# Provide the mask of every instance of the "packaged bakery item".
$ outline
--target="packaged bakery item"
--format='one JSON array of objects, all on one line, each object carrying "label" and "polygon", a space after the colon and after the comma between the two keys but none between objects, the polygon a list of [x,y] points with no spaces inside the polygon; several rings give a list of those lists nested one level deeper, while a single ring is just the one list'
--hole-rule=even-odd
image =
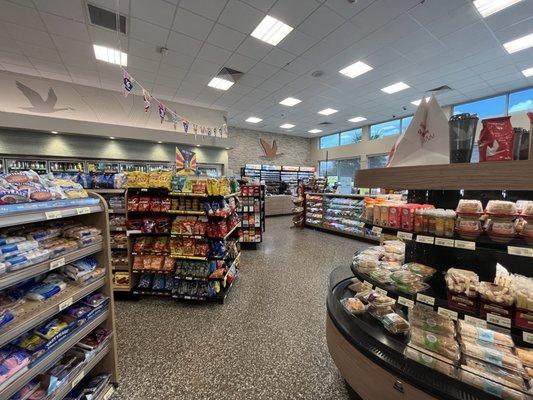
[{"label": "packaged bakery item", "polygon": [[365,311],[365,307],[363,303],[359,299],[355,298],[346,298],[341,300],[341,302],[345,309],[350,313],[356,315],[360,315],[364,313]]},{"label": "packaged bakery item", "polygon": [[517,355],[521,360],[524,366],[531,367],[529,368],[533,367],[533,348],[522,348],[518,347],[515,349]]},{"label": "packaged bakery item", "polygon": [[514,342],[512,338],[509,334],[499,332],[484,328],[479,327],[469,324],[463,320],[458,320],[458,330],[462,337],[476,339],[492,344],[496,344],[508,347],[514,347]]},{"label": "packaged bakery item", "polygon": [[463,354],[482,360],[486,362],[522,373],[524,372],[523,365],[519,357],[513,354],[511,348],[495,344],[491,344],[487,342],[466,337],[461,337],[461,347]]},{"label": "packaged bakery item", "polygon": [[420,292],[423,292],[429,289],[431,287],[427,283],[419,281],[414,281],[416,282],[398,283],[394,282],[394,286],[399,290],[409,294],[413,295]]},{"label": "packaged bakery item", "polygon": [[417,327],[412,326],[410,332],[410,340],[409,344],[440,354],[454,363],[458,362],[460,358],[460,347],[454,338],[447,337],[423,330]]},{"label": "packaged bakery item", "polygon": [[409,310],[409,321],[411,325],[417,327],[426,331],[431,332],[448,337],[455,337],[456,333],[454,322],[450,319],[444,316],[442,316],[436,312],[416,304],[413,308]]},{"label": "packaged bakery item", "polygon": [[481,131],[478,144],[479,148],[479,154],[480,162],[491,161],[500,161],[513,160],[514,148],[514,139],[515,135],[510,120],[510,116],[500,117],[481,120],[483,127]]},{"label": "packaged bakery item", "polygon": [[514,302],[514,295],[509,287],[502,286],[489,282],[480,282],[478,289],[482,302],[481,307],[481,316],[484,317],[487,313],[492,313],[508,317],[512,317],[512,306]]},{"label": "packaged bakery item", "polygon": [[390,276],[391,272],[392,271],[386,270],[377,269],[370,272],[370,277],[376,281],[382,284],[388,283],[391,282]]},{"label": "packaged bakery item", "polygon": [[459,378],[464,382],[468,384],[478,388],[494,396],[501,398],[505,400],[527,400],[529,396],[521,392],[511,388],[505,386],[491,380],[464,370],[459,370]]},{"label": "packaged bakery item", "polygon": [[357,278],[353,278],[352,277],[351,282],[347,287],[347,289],[348,289],[356,293],[357,293],[366,289],[368,288]]},{"label": "packaged bakery item", "polygon": [[11,272],[42,262],[50,258],[50,251],[46,249],[36,249],[15,255],[4,260],[3,265],[6,271]]},{"label": "packaged bakery item", "polygon": [[515,389],[524,391],[526,388],[524,380],[522,376],[514,371],[509,370],[468,356],[465,356],[462,363],[461,369],[465,370],[488,379],[492,381]]},{"label": "packaged bakery item", "polygon": [[461,199],[458,203],[456,210],[456,213],[460,215],[479,215],[483,214],[483,209],[481,201],[477,200]]},{"label": "packaged bakery item", "polygon": [[456,377],[456,369],[454,366],[428,354],[424,353],[406,345],[404,352],[404,355],[408,358],[417,362],[451,377]]},{"label": "packaged bakery item", "polygon": [[517,213],[517,208],[515,202],[508,201],[494,200],[490,200],[487,204],[485,211],[487,214],[495,216],[509,216],[514,217]]},{"label": "packaged bakery item", "polygon": [[0,262],[8,258],[28,251],[37,249],[39,245],[38,241],[31,239],[33,240],[28,240],[20,242],[0,246]]},{"label": "packaged bakery item", "polygon": [[30,355],[24,350],[17,348],[14,346],[8,345],[0,349],[0,384],[2,384],[18,372],[23,369],[27,367],[30,362]]},{"label": "packaged bakery item", "polygon": [[403,268],[416,274],[417,275],[421,276],[423,279],[427,279],[431,277],[436,271],[435,269],[420,263],[412,262],[411,262],[404,265]]},{"label": "packaged bakery item", "polygon": [[400,271],[395,271],[391,273],[390,277],[393,282],[401,285],[403,284],[407,284],[421,281],[421,277],[413,272],[412,272],[408,270],[398,270]]},{"label": "packaged bakery item", "polygon": [[394,313],[394,309],[390,306],[378,307],[374,307],[372,304],[368,309],[369,314],[380,321],[388,314]]},{"label": "packaged bakery item", "polygon": [[403,318],[399,315],[395,313],[391,313],[385,315],[382,320],[384,327],[390,332],[394,334],[406,333],[409,329],[409,323]]},{"label": "packaged bakery item", "polygon": [[479,285],[479,277],[475,272],[467,270],[455,268],[450,268],[447,272],[445,276],[445,280],[447,285],[448,290],[454,293],[458,293],[467,295],[469,297],[477,297],[477,289]]},{"label": "packaged bakery item", "polygon": [[463,238],[471,240],[475,240],[483,231],[481,222],[478,217],[474,217],[461,215],[456,219],[456,225],[455,229],[459,235]]},{"label": "packaged bakery item", "polygon": [[377,308],[382,308],[391,307],[395,305],[396,304],[396,300],[385,295],[382,295],[376,292],[374,292],[370,294],[368,298],[368,302],[372,307]]}]

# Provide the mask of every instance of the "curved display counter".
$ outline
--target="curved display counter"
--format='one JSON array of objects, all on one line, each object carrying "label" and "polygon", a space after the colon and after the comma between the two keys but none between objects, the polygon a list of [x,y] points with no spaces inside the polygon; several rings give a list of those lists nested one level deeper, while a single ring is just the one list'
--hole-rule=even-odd
[{"label": "curved display counter", "polygon": [[[330,353],[337,367],[353,392],[353,399],[376,400],[394,400],[398,399],[421,400],[437,399],[448,400],[482,400],[504,398],[515,399],[498,393],[493,395],[445,374],[405,357],[404,353],[407,343],[407,336],[392,334],[385,330],[380,322],[367,313],[361,316],[350,315],[339,301],[354,294],[346,288],[353,276],[348,268],[340,267],[332,272],[327,300],[327,342]],[[520,393],[522,399],[530,399],[527,394]]]}]

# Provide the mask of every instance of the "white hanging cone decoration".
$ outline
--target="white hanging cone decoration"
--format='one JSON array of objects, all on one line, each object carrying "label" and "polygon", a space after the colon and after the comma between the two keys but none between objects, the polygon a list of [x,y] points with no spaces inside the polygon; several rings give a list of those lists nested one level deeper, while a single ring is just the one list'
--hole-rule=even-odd
[{"label": "white hanging cone decoration", "polygon": [[409,126],[405,132],[400,135],[389,155],[389,159],[388,166],[392,167],[422,165],[441,164],[449,164],[449,131],[448,122],[441,108],[433,95],[427,104],[423,98]]}]

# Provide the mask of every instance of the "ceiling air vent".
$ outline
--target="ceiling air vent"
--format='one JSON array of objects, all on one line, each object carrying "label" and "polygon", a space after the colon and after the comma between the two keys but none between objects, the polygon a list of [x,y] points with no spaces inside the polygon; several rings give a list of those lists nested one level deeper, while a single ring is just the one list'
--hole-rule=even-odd
[{"label": "ceiling air vent", "polygon": [[432,93],[442,92],[450,90],[452,90],[448,85],[444,85],[431,89],[430,89],[426,92],[434,92]]},{"label": "ceiling air vent", "polygon": [[325,126],[327,125],[331,125],[334,123],[326,121],[324,122],[322,122],[317,125]]},{"label": "ceiling air vent", "polygon": [[[121,33],[126,34],[126,24],[127,20],[126,16],[118,14],[114,12],[106,10],[90,4],[87,4],[88,8],[90,23],[93,25],[116,31],[118,30]],[[118,23],[118,29],[117,26],[117,21]]]}]

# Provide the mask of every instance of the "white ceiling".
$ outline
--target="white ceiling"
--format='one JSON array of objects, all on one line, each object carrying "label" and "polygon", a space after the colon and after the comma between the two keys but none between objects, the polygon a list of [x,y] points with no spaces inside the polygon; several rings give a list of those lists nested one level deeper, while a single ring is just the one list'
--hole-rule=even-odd
[{"label": "white ceiling", "polygon": [[[288,132],[278,127],[284,123],[296,124],[289,134],[309,137],[322,135],[306,133],[322,121],[335,123],[322,130],[326,133],[354,127],[347,118],[363,116],[374,122],[414,113],[415,107],[409,103],[422,97],[425,91],[441,85],[448,85],[454,89],[438,96],[440,104],[450,104],[533,85],[533,78],[525,78],[520,71],[533,66],[533,48],[510,55],[502,48],[502,43],[533,32],[533,0],[525,0],[483,20],[469,0],[359,0],[352,4],[347,0],[118,0],[121,12],[129,17],[128,36],[120,35],[122,50],[129,53],[128,71],[159,98],[200,106],[227,110],[230,125],[277,132]],[[117,33],[89,25],[85,0],[0,0],[0,69],[108,89],[121,90],[121,76],[117,66],[95,61],[92,43],[117,47]],[[250,33],[267,13],[296,28],[275,47],[251,37]],[[244,72],[242,78],[226,92],[207,87],[207,83],[224,66]],[[373,70],[353,80],[339,74],[338,70],[358,60],[373,66]],[[407,83],[411,88],[392,95],[385,94],[379,89],[399,81]],[[112,10],[116,9],[117,0],[88,0],[93,4]],[[277,104],[288,96],[300,98],[303,102],[291,108]],[[340,111],[326,118],[316,112],[329,106]],[[258,125],[244,122],[250,115],[264,118]],[[325,72],[321,78],[312,78],[310,73],[317,70]],[[170,51],[163,57],[158,51],[159,46],[166,46]]]}]

